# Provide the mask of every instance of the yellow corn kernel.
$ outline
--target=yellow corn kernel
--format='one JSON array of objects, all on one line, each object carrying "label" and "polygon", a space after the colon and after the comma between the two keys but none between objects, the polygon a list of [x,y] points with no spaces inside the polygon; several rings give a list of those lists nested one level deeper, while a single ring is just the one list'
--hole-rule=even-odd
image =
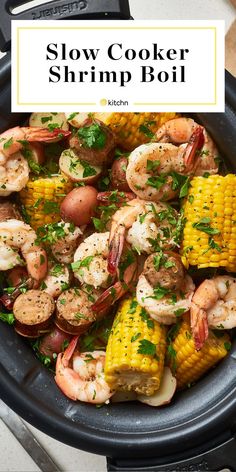
[{"label": "yellow corn kernel", "polygon": [[196,381],[212,367],[227,355],[230,344],[230,339],[227,333],[219,332],[219,337],[214,334],[213,331],[209,331],[209,336],[201,350],[197,351],[195,348],[193,338],[192,339],[190,324],[188,315],[185,315],[180,323],[173,340],[168,348],[168,355],[169,363],[177,380],[177,385],[179,389],[183,388]]},{"label": "yellow corn kernel", "polygon": [[106,353],[105,372],[106,380],[113,390],[133,391],[149,395],[153,394],[159,388],[164,368],[164,361],[166,346],[166,328],[150,318],[146,311],[140,307],[135,299],[129,298],[123,301],[118,309],[108,341]]},{"label": "yellow corn kernel", "polygon": [[30,178],[25,188],[20,193],[20,199],[25,208],[26,213],[29,219],[30,225],[35,229],[46,224],[48,224],[60,221],[59,207],[61,202],[65,197],[73,188],[73,183],[65,177],[61,175],[53,176],[49,178],[45,177],[34,178]]},{"label": "yellow corn kernel", "polygon": [[[201,177],[194,177],[191,182],[191,186],[188,195],[184,204],[184,215],[186,219],[186,223],[183,234],[183,239],[181,251],[185,268],[189,265],[195,265],[199,268],[210,267],[225,267],[228,271],[232,272],[236,271],[236,175],[229,174],[224,177],[219,175],[212,175],[207,178]],[[193,225],[202,221],[203,217],[207,227],[214,233],[210,235]]]},{"label": "yellow corn kernel", "polygon": [[95,117],[103,122],[112,129],[116,137],[118,146],[119,145],[126,150],[131,151],[140,145],[150,141],[150,135],[154,134],[165,122],[178,116],[176,113],[153,113],[149,112],[145,113],[126,113],[95,113]]}]

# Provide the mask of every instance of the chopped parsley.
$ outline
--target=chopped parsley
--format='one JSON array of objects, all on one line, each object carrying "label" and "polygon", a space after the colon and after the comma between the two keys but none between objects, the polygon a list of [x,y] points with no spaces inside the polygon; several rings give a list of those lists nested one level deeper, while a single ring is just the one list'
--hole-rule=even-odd
[{"label": "chopped parsley", "polygon": [[46,214],[59,213],[59,206],[58,202],[51,201],[47,200],[45,200],[43,207],[43,213]]},{"label": "chopped parsley", "polygon": [[147,326],[149,329],[153,329],[154,327],[154,322],[150,317],[149,315],[144,308],[142,308],[140,314],[140,316],[145,323],[146,321]]},{"label": "chopped parsley", "polygon": [[78,270],[83,267],[89,268],[90,264],[92,261],[94,257],[95,256],[87,256],[87,257],[80,261],[77,261],[71,264],[71,267],[73,271]]},{"label": "chopped parsley", "polygon": [[130,308],[127,313],[130,314],[134,314],[138,305],[138,302],[136,300],[132,300],[130,304]]},{"label": "chopped parsley", "polygon": [[171,292],[167,289],[163,287],[159,286],[158,286],[153,289],[154,295],[152,296],[146,297],[148,298],[157,299],[155,300],[160,300],[167,295],[171,294],[169,293]]},{"label": "chopped parsley", "polygon": [[156,172],[158,167],[159,167],[160,163],[160,161],[158,160],[155,161],[147,160],[147,163],[146,168],[148,172]]},{"label": "chopped parsley", "polygon": [[188,200],[190,204],[192,204],[194,200],[194,196],[193,195],[189,195]]},{"label": "chopped parsley", "polygon": [[154,188],[159,189],[166,183],[166,177],[162,175],[158,176],[149,177],[148,180],[147,178],[146,184]]},{"label": "chopped parsley", "polygon": [[7,150],[13,143],[13,137],[12,137],[4,143],[3,148],[5,150]]},{"label": "chopped parsley", "polygon": [[137,352],[140,354],[148,355],[152,356],[156,356],[156,345],[148,340],[144,339],[143,338],[140,342],[139,340],[139,347]]},{"label": "chopped parsley", "polygon": [[231,349],[231,343],[230,342],[226,342],[225,341],[224,346],[227,351],[230,351]]},{"label": "chopped parsley", "polygon": [[219,234],[220,232],[220,230],[216,228],[212,228],[210,225],[211,221],[211,218],[207,217],[204,217],[199,220],[199,221],[192,224],[192,227],[195,228],[200,231],[207,233],[207,234],[212,235]]},{"label": "chopped parsley", "polygon": [[183,313],[185,313],[186,310],[184,308],[180,308],[176,310],[175,309],[174,313],[176,317],[180,317]]},{"label": "chopped parsley", "polygon": [[79,112],[73,112],[75,113],[71,113],[67,119],[67,121],[69,121],[73,120],[78,113]]},{"label": "chopped parsley", "polygon": [[41,122],[42,124],[46,123],[50,121],[52,121],[53,117],[51,116],[47,116],[45,117],[41,117]]},{"label": "chopped parsley", "polygon": [[140,125],[138,129],[139,129],[139,132],[143,133],[147,138],[152,139],[154,137],[154,133],[150,130],[149,126],[152,126],[150,125],[155,124],[155,121],[152,121],[148,122],[148,121],[145,123]]},{"label": "chopped parsley", "polygon": [[13,313],[2,313],[1,311],[0,316],[0,320],[10,325],[13,325],[15,320],[14,315]]},{"label": "chopped parsley", "polygon": [[139,333],[136,334],[131,337],[131,343],[135,342],[141,335],[140,331]]},{"label": "chopped parsley", "polygon": [[215,249],[219,252],[222,252],[222,248],[216,243],[212,237],[209,237],[208,244],[209,244],[209,248],[214,249]]},{"label": "chopped parsley", "polygon": [[98,123],[94,123],[89,126],[85,126],[80,128],[77,133],[78,137],[82,140],[85,147],[100,150],[98,149],[103,149],[106,143],[106,135],[102,127]]}]

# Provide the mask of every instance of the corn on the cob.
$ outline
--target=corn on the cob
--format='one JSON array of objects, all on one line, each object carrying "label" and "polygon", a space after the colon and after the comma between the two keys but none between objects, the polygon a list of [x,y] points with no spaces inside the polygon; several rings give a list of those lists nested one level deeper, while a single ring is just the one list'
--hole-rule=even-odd
[{"label": "corn on the cob", "polygon": [[219,175],[212,175],[207,178],[201,177],[196,177],[192,179],[189,193],[184,206],[184,215],[186,218],[186,222],[183,235],[182,252],[182,259],[184,264],[188,267],[188,264],[195,265],[199,268],[210,267],[224,267],[229,271],[236,271],[236,175],[230,174],[224,177]]},{"label": "corn on the cob", "polygon": [[153,394],[159,388],[164,368],[164,360],[166,345],[166,329],[156,322],[152,320],[146,312],[137,303],[135,299],[130,298],[124,300],[120,306],[114,321],[111,333],[109,337],[106,353],[105,372],[106,380],[113,389],[117,390],[132,391],[149,395]]},{"label": "corn on the cob", "polygon": [[95,117],[103,122],[112,129],[116,137],[118,146],[119,145],[126,150],[131,151],[140,145],[150,141],[151,137],[157,130],[163,124],[167,121],[176,117],[177,113],[129,113],[95,113]]},{"label": "corn on the cob", "polygon": [[73,186],[72,182],[68,181],[63,175],[59,175],[57,176],[53,176],[49,178],[41,177],[34,179],[30,178],[25,188],[20,193],[20,199],[25,208],[26,213],[29,218],[30,225],[35,229],[46,224],[60,221],[59,207],[60,203],[67,193],[68,193],[72,190]]},{"label": "corn on the cob", "polygon": [[185,315],[183,321],[180,322],[179,327],[176,325],[177,331],[173,340],[168,347],[168,357],[170,365],[177,380],[177,384],[178,388],[183,388],[196,381],[205,373],[227,355],[228,351],[230,348],[230,339],[227,333],[219,332],[218,337],[211,331],[209,332],[209,336],[201,350],[197,351],[195,348],[193,338],[192,339],[190,324],[188,315]]}]

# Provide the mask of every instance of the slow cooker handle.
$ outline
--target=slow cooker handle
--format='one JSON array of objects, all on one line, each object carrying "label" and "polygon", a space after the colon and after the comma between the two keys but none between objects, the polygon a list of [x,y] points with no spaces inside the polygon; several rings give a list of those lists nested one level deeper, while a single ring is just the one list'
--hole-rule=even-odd
[{"label": "slow cooker handle", "polygon": [[0,0],[0,16],[1,20],[0,39],[0,50],[5,51],[9,49],[11,36],[11,20],[14,19],[30,20],[67,19],[124,19],[126,20],[131,18],[128,0],[80,0],[76,1],[68,0],[53,0],[42,5],[28,8],[23,12],[13,15],[12,10],[17,7],[29,3],[28,0]]},{"label": "slow cooker handle", "polygon": [[168,464],[161,463],[161,458],[155,459],[129,459],[131,460],[125,459],[124,460],[107,458],[107,472],[171,472],[192,471],[196,472],[205,471],[210,471],[214,472],[222,470],[223,468],[227,468],[232,472],[236,472],[236,439],[233,437],[221,445],[205,453],[197,455],[189,459],[172,462]]}]

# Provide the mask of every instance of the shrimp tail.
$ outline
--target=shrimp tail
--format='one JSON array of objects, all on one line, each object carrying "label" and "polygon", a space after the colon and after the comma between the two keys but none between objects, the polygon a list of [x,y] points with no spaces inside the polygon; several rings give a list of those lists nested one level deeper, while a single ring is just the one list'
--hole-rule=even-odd
[{"label": "shrimp tail", "polygon": [[70,342],[64,353],[60,353],[61,356],[60,361],[63,365],[64,367],[68,367],[70,359],[72,358],[74,352],[77,345],[78,340],[79,336],[74,336]]},{"label": "shrimp tail", "polygon": [[108,270],[111,275],[115,275],[117,271],[122,254],[125,241],[125,227],[123,226],[119,225],[115,232],[110,240],[109,248],[108,263]]},{"label": "shrimp tail", "polygon": [[129,288],[128,285],[123,282],[119,281],[114,284],[114,285],[103,292],[103,293],[91,307],[94,312],[99,313],[104,312],[108,307],[112,305],[119,299],[127,292]]},{"label": "shrimp tail", "polygon": [[204,139],[203,128],[199,125],[194,132],[192,134],[189,141],[184,153],[184,159],[185,165],[188,170],[189,171],[194,169],[194,166],[196,161],[198,157],[198,153],[196,152],[201,149],[204,144]]},{"label": "shrimp tail", "polygon": [[203,347],[204,343],[208,337],[208,327],[207,314],[205,310],[199,307],[199,306],[192,302],[190,313],[191,321],[191,327],[193,335],[195,347],[197,351],[199,350]]},{"label": "shrimp tail", "polygon": [[30,127],[24,127],[26,128],[22,128],[22,130],[25,134],[25,139],[30,142],[49,142],[54,141],[56,137],[57,138],[62,139],[70,136],[71,132],[70,131],[66,131],[59,128],[55,128],[54,130],[50,131],[46,128]]}]

